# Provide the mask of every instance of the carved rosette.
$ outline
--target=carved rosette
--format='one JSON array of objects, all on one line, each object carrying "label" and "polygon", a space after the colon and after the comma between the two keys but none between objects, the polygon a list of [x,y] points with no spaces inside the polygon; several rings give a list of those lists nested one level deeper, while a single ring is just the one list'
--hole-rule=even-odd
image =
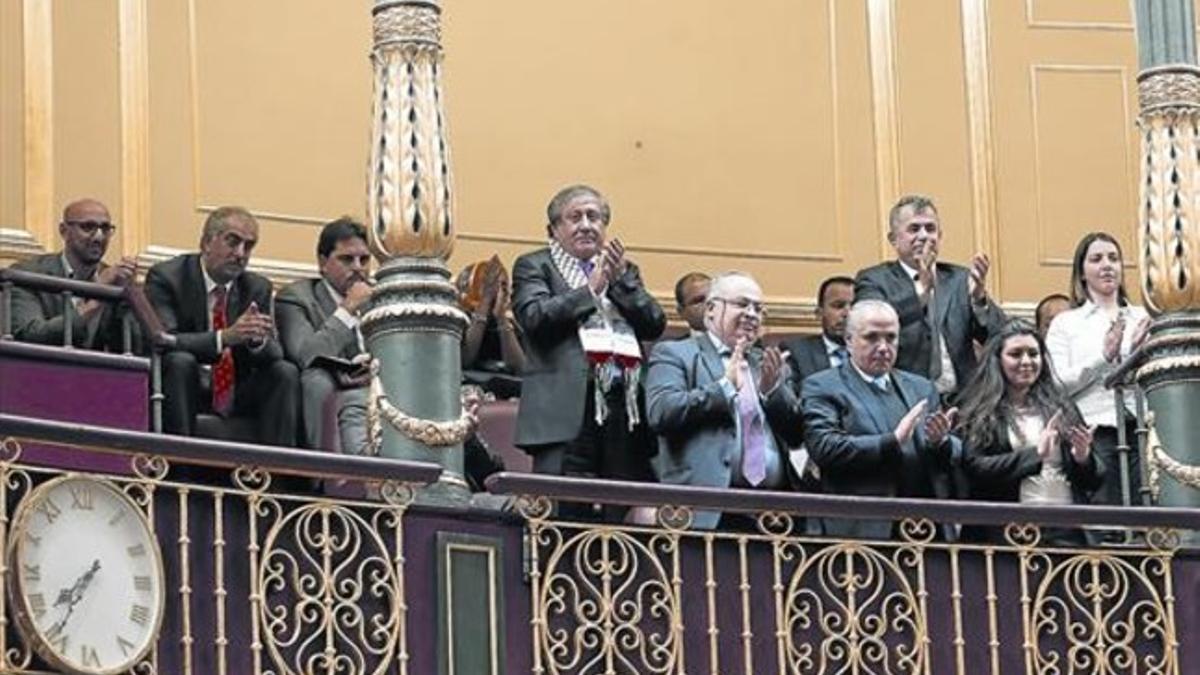
[{"label": "carved rosette", "polygon": [[1200,232],[1197,221],[1200,210],[1200,145],[1197,138],[1200,121],[1200,69],[1186,64],[1144,70],[1138,77],[1140,112],[1139,123],[1143,148],[1140,215],[1141,281],[1144,301],[1155,313],[1200,309]]},{"label": "carved rosette", "polygon": [[374,45],[371,56],[374,70],[373,143],[370,155],[368,210],[370,242],[373,252],[381,262],[401,256],[447,258],[454,246],[452,183],[441,77],[441,12],[439,0],[376,0],[373,11]]}]

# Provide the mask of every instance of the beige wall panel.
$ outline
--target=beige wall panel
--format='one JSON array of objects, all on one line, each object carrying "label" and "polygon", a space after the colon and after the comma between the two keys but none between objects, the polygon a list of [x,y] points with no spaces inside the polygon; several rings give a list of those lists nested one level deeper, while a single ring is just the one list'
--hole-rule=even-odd
[{"label": "beige wall panel", "polygon": [[[80,197],[94,197],[107,204],[116,220],[121,212],[120,171],[121,167],[118,41],[118,16],[116,0],[55,3],[53,17],[54,61],[54,214],[57,219],[65,203]],[[44,243],[51,249],[59,246],[55,229],[55,240]]]},{"label": "beige wall panel", "polygon": [[[914,4],[900,2],[896,17],[898,101],[900,187],[902,193],[921,193],[932,197],[937,204],[946,235],[942,249],[942,258],[959,262],[967,260],[980,246],[974,241],[968,139],[967,101],[965,88],[960,3],[952,0],[924,0]],[[930,30],[930,26],[943,26],[943,30]]]},{"label": "beige wall panel", "polygon": [[[864,19],[861,3],[757,1],[753,12],[730,12],[727,2],[696,0],[683,5],[632,0],[551,3],[517,0],[503,3],[479,3],[446,16],[447,78],[463,240],[455,259],[480,255],[496,245],[470,246],[478,234],[533,241],[505,248],[517,254],[544,238],[544,205],[555,189],[577,180],[594,184],[609,195],[614,205],[613,232],[631,244],[652,288],[663,292],[683,271],[744,267],[761,276],[770,296],[808,296],[818,274],[854,267],[874,253],[875,239],[860,237],[875,224],[873,210],[849,202],[873,189],[870,146],[860,141],[870,122]],[[505,48],[479,50],[502,39]]]},{"label": "beige wall panel", "polygon": [[[258,211],[320,221],[342,213],[363,213],[366,151],[369,140],[371,70],[367,56],[371,38],[369,8],[365,3],[331,3],[326,0],[247,2],[240,0],[207,0],[195,3],[197,154],[197,203],[203,206],[242,204]],[[296,225],[264,227],[263,244],[272,257],[306,258],[316,228]],[[229,30],[235,26],[253,28]]]},{"label": "beige wall panel", "polygon": [[9,0],[0,3],[0,228],[24,229],[23,104],[23,63],[22,6],[20,2]]},{"label": "beige wall panel", "polygon": [[175,248],[195,248],[203,215],[195,211],[193,148],[193,89],[189,0],[156,0],[148,6],[150,138],[150,171],[152,186],[150,197],[150,241],[157,245]]},{"label": "beige wall panel", "polygon": [[1025,4],[1027,24],[1031,27],[1044,28],[1100,29],[1133,29],[1130,14],[1130,0],[1024,0]]},{"label": "beige wall panel", "polygon": [[[1132,82],[1137,70],[1133,33],[1092,24],[1120,16],[1097,14],[1103,10],[1088,3],[1050,3],[1045,8],[1055,7],[1054,20],[1074,20],[1074,27],[1031,24],[1023,2],[992,2],[991,9],[992,78],[996,147],[996,186],[1000,251],[1003,268],[1001,296],[1007,301],[1032,302],[1049,292],[1067,289],[1069,259],[1078,240],[1088,232],[1101,227],[1122,239],[1128,253],[1135,234],[1138,140],[1135,125],[1136,93]],[[1035,15],[1043,10],[1034,4]]]}]

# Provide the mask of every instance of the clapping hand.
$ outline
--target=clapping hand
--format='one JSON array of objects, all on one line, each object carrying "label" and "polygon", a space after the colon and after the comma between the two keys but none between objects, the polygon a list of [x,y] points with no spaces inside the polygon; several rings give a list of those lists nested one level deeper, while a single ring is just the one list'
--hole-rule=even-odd
[{"label": "clapping hand", "polygon": [[919,285],[919,299],[922,304],[927,304],[932,295],[936,282],[935,274],[937,251],[933,245],[927,243],[918,255],[917,281]]},{"label": "clapping hand", "polygon": [[777,384],[785,367],[786,354],[780,350],[777,346],[773,345],[764,348],[758,386],[760,394],[765,395],[771,392]]},{"label": "clapping hand", "polygon": [[1125,318],[1122,313],[1113,321],[1105,335],[1103,346],[1103,355],[1106,361],[1114,363],[1119,359],[1120,355],[1121,344],[1125,327]]},{"label": "clapping hand", "polygon": [[938,411],[927,417],[924,423],[924,431],[927,443],[933,447],[940,446],[942,442],[946,439],[953,425],[959,408],[955,407],[944,411]]},{"label": "clapping hand", "polygon": [[971,299],[977,303],[983,303],[986,299],[987,295],[986,286],[986,279],[990,266],[990,259],[985,253],[978,253],[973,256],[969,270],[968,289]]},{"label": "clapping hand", "polygon": [[1150,317],[1146,316],[1136,325],[1131,341],[1131,349],[1138,349],[1143,343],[1148,336],[1152,321]]},{"label": "clapping hand", "polygon": [[916,428],[919,420],[921,420],[928,405],[928,399],[922,399],[907,412],[897,425],[894,431],[894,434],[900,444],[906,443],[911,439]]},{"label": "clapping hand", "polygon": [[725,376],[735,389],[740,389],[740,374],[742,370],[742,364],[745,359],[745,352],[748,342],[745,338],[739,338],[734,347],[728,362],[725,367]]},{"label": "clapping hand", "polygon": [[1062,416],[1061,411],[1055,413],[1045,425],[1039,437],[1037,451],[1040,459],[1044,461],[1048,459],[1058,446],[1059,432],[1059,427]]},{"label": "clapping hand", "polygon": [[1094,428],[1081,424],[1070,427],[1066,431],[1066,435],[1070,443],[1071,451],[1072,456],[1076,462],[1083,463],[1087,461],[1090,455],[1094,432]]}]

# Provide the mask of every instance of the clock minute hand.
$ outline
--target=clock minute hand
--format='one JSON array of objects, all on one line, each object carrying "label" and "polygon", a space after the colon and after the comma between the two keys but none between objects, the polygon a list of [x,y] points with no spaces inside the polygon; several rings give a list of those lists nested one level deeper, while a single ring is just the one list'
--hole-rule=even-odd
[{"label": "clock minute hand", "polygon": [[61,591],[55,607],[65,601],[68,605],[67,610],[63,617],[50,628],[47,634],[51,636],[59,635],[65,628],[67,622],[73,612],[74,606],[82,599],[84,591],[100,568],[100,562],[96,558],[91,566],[75,583],[71,588]]}]

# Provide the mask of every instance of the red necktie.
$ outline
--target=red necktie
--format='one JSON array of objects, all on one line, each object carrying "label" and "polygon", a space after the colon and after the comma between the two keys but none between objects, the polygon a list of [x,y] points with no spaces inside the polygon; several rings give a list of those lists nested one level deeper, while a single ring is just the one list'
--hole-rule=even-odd
[{"label": "red necktie", "polygon": [[[232,410],[234,381],[234,364],[231,350],[226,346],[212,370],[212,407],[215,413],[224,416]],[[226,293],[224,286],[218,286],[212,290],[213,301],[212,310],[212,327],[214,331],[220,331],[227,328]]]}]

